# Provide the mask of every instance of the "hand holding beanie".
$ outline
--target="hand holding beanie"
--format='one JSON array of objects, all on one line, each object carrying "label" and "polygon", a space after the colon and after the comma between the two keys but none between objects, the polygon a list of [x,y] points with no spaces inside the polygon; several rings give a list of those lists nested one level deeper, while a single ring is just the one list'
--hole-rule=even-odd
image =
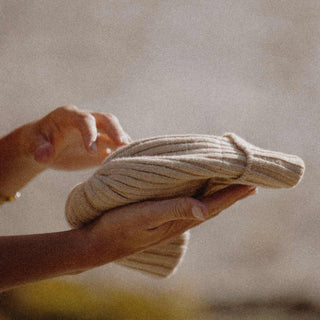
[{"label": "hand holding beanie", "polygon": [[[304,163],[298,156],[265,150],[252,145],[236,135],[230,133],[223,136],[197,135],[180,135],[156,137],[137,141],[114,152],[94,174],[91,178],[75,187],[71,192],[66,203],[66,217],[71,227],[78,228],[91,221],[112,208],[141,201],[172,198],[182,196],[207,196],[232,184],[238,184],[260,186],[270,188],[292,188],[301,180],[304,170]],[[171,274],[176,268],[186,251],[189,233],[187,232],[177,238],[166,243],[162,243],[117,261],[119,264],[155,275],[165,277]]]}]

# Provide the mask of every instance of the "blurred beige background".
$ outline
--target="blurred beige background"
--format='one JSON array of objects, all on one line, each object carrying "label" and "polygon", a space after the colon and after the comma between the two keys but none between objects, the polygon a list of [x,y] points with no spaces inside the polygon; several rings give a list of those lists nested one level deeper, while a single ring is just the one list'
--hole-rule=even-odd
[{"label": "blurred beige background", "polygon": [[[73,0],[66,1],[0,0],[0,134],[3,135],[18,126],[42,116],[60,105],[72,103],[83,109],[114,113],[131,136],[136,139],[163,134],[184,133],[199,133],[219,135],[230,130],[262,147],[299,155],[305,160],[307,169],[303,181],[296,189],[275,191],[260,189],[259,195],[238,204],[213,220],[193,231],[191,244],[185,259],[178,272],[169,280],[155,280],[111,264],[72,278],[83,281],[97,280],[107,288],[112,284],[170,291],[181,287],[200,295],[218,300],[287,295],[303,295],[316,302],[320,302],[320,223],[319,208],[320,150],[319,146],[320,50],[320,2],[316,0],[294,1],[241,1],[181,1],[143,0],[139,1]],[[60,231],[68,228],[64,218],[64,203],[71,188],[77,183],[90,176],[93,171],[71,172],[48,171],[40,176],[24,189],[21,200],[1,208],[0,234],[4,235]]]}]

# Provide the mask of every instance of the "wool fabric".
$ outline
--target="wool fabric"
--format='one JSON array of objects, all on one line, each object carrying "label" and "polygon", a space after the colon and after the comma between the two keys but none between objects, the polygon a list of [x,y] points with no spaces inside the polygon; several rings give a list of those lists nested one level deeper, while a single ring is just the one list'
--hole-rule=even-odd
[{"label": "wool fabric", "polygon": [[[304,163],[299,157],[256,147],[233,133],[228,133],[223,136],[201,135],[179,135],[155,137],[137,141],[119,149],[106,159],[100,168],[86,181],[75,186],[69,195],[66,204],[66,218],[72,228],[78,228],[90,222],[111,209],[116,207],[147,200],[165,199],[182,196],[191,196],[196,197],[209,196],[221,189],[233,184],[239,184],[275,188],[292,188],[301,180],[304,170]],[[121,265],[161,277],[166,277],[175,271],[186,250],[189,237],[189,231],[174,239],[154,246],[117,261]]]}]

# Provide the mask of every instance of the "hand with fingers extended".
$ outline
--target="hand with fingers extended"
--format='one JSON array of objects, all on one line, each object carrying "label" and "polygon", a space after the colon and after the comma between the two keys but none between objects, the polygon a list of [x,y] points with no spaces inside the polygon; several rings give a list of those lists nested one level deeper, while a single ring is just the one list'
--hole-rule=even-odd
[{"label": "hand with fingers extended", "polygon": [[256,193],[256,188],[251,186],[239,185],[235,185],[219,191],[212,196],[198,200],[190,197],[183,197],[166,200],[154,201],[147,201],[129,205],[113,209],[107,212],[97,220],[81,229],[88,244],[87,265],[83,270],[98,266],[121,258],[177,236],[182,233],[214,217],[238,201]]},{"label": "hand with fingers extended", "polygon": [[25,152],[30,155],[39,163],[54,169],[71,170],[82,169],[99,165],[104,161],[107,156],[119,147],[127,144],[132,141],[121,126],[118,120],[114,115],[107,113],[99,113],[80,110],[75,105],[66,105],[56,109],[41,119],[25,126],[24,143]]}]

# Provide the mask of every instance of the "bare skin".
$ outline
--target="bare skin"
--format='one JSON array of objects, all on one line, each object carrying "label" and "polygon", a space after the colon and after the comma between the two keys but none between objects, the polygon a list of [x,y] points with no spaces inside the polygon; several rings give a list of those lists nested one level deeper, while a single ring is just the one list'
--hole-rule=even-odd
[{"label": "bare skin", "polygon": [[[147,201],[111,210],[96,221],[80,229],[53,233],[0,237],[0,290],[6,290],[27,283],[63,275],[78,273],[116,260],[176,236],[215,216],[239,200],[255,193],[255,188],[247,186],[232,186],[215,194],[214,196],[199,200],[188,197],[157,201]],[[96,166],[102,163],[107,156],[119,147],[130,143],[131,139],[122,128],[117,118],[113,115],[83,111],[72,105],[68,105],[58,108],[43,118],[20,127],[0,140],[0,196],[11,196],[21,189],[31,180],[46,169],[77,170]]]}]

